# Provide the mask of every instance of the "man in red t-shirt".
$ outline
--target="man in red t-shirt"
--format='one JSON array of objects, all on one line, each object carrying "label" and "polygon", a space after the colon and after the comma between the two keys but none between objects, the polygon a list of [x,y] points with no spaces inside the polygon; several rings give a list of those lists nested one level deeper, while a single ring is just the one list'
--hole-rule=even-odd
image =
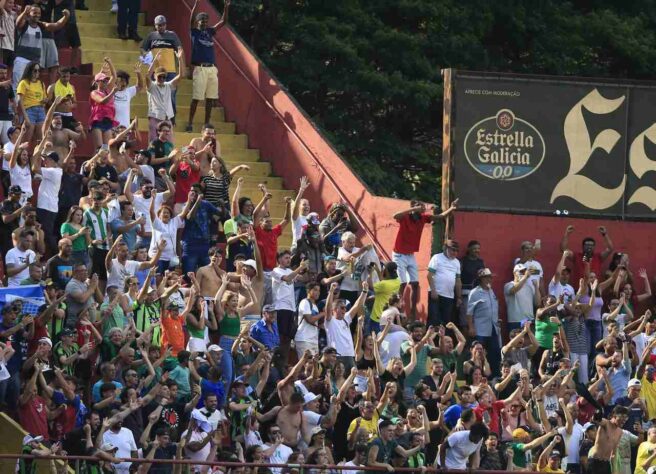
[{"label": "man in red t-shirt", "polygon": [[36,365],[31,377],[27,382],[23,391],[18,400],[19,408],[19,421],[22,427],[28,432],[35,436],[43,436],[44,440],[49,440],[48,421],[49,410],[45,400],[38,395],[36,383],[41,370],[41,365]]},{"label": "man in red t-shirt", "polygon": [[510,405],[513,401],[521,399],[522,393],[524,389],[523,381],[520,381],[516,389],[508,398],[503,400],[493,401],[492,389],[486,383],[479,388],[476,394],[476,399],[479,403],[473,410],[477,420],[485,422],[491,432],[495,433],[501,437],[501,429],[500,420],[501,410]]},{"label": "man in red t-shirt", "polygon": [[200,163],[196,157],[196,153],[194,147],[183,147],[181,151],[174,157],[174,161],[169,171],[170,176],[175,176],[175,192],[174,199],[175,205],[174,210],[176,214],[180,213],[186,202],[192,185],[199,182],[200,178]]},{"label": "man in red t-shirt", "polygon": [[[288,224],[291,213],[291,209],[292,197],[285,197],[285,211],[282,219],[279,224],[274,226],[271,217],[267,215],[257,217],[257,222],[254,223],[254,229],[259,253],[261,257],[265,283],[264,288],[264,300],[263,305],[272,303],[272,285],[271,272],[277,265],[276,255],[278,250],[278,239]],[[271,200],[271,193],[266,193],[265,200]]]},{"label": "man in red t-shirt", "polygon": [[[573,252],[574,274],[573,281],[577,281],[581,278],[585,278],[585,268],[583,260],[585,256],[590,263],[590,271],[600,277],[602,264],[613,251],[613,244],[605,226],[599,226],[598,230],[605,242],[606,246],[604,251],[595,253],[596,240],[591,237],[584,238],[582,242],[582,252]],[[561,241],[561,251],[569,250],[569,236],[573,233],[575,229],[573,225],[568,225]]]},{"label": "man in red t-shirt", "polygon": [[419,251],[421,238],[424,226],[430,224],[439,219],[444,219],[456,209],[457,198],[447,210],[440,214],[436,214],[437,207],[433,207],[432,213],[426,213],[426,205],[416,200],[411,200],[411,208],[394,214],[393,218],[400,223],[393,250],[393,261],[397,264],[398,274],[401,280],[400,294],[403,295],[406,285],[410,283],[412,290],[410,317],[413,321],[416,316],[416,307],[419,296],[419,284],[417,263],[414,254]]}]

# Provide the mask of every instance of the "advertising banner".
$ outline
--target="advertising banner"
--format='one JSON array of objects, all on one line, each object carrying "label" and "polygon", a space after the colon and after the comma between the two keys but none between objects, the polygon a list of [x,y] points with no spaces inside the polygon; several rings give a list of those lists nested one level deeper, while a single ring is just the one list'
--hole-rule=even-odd
[{"label": "advertising banner", "polygon": [[656,204],[656,84],[538,76],[506,75],[449,70],[445,77],[445,122],[444,171],[450,179],[449,189],[444,189],[451,199],[458,197],[460,209],[544,215],[564,215],[642,220],[655,218]]}]

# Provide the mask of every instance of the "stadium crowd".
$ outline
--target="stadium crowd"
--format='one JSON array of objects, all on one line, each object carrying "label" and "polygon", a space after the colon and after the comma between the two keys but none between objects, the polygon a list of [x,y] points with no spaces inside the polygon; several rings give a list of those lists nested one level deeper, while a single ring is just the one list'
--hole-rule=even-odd
[{"label": "stadium crowd", "polygon": [[[185,51],[160,14],[141,46],[144,54],[134,70],[135,86],[128,71],[117,71],[109,57],[94,78],[88,124],[80,124],[71,68],[58,68],[56,43],[79,48],[72,0],[38,0],[22,8],[12,0],[0,0],[4,66],[0,64],[0,140],[3,144],[0,246],[8,288],[42,287],[46,303],[33,309],[21,297],[4,303],[0,325],[0,408],[24,427],[23,453],[95,456],[81,465],[82,472],[300,473],[300,464],[318,465],[310,473],[337,473],[331,465],[420,468],[437,465],[447,469],[532,470],[555,473],[654,474],[656,455],[656,337],[648,272],[630,265],[628,254],[615,253],[607,229],[598,228],[604,249],[590,236],[579,245],[570,241],[574,227],[565,228],[559,262],[540,262],[540,242],[524,242],[502,292],[507,324],[500,326],[500,299],[491,286],[495,275],[484,263],[485,250],[473,239],[463,248],[451,239],[430,260],[428,276],[429,304],[426,324],[416,314],[420,290],[416,259],[423,228],[456,212],[457,202],[441,213],[418,202],[394,215],[399,227],[391,261],[381,262],[372,245],[358,245],[358,222],[349,206],[339,201],[326,209],[312,209],[304,194],[313,183],[301,178],[296,195],[283,198],[284,215],[278,223],[272,219],[273,196],[262,183],[259,196],[244,196],[246,164],[227,166],[210,119],[218,88],[212,37],[227,21],[229,1],[219,23],[209,27],[207,13],[191,12],[193,98],[186,130],[192,132],[197,103],[205,101],[206,124],[188,145],[175,141],[176,86],[185,73]],[[148,95],[149,145],[142,147],[130,106],[137,93]],[[132,2],[119,0],[118,37],[139,41]],[[91,140],[96,154],[82,163],[75,151],[84,140]],[[210,463],[186,467],[157,462],[168,458]],[[254,467],[212,467],[218,460],[254,463]],[[278,244],[289,226],[293,240],[290,249]],[[35,462],[20,460],[20,472],[34,472]],[[57,74],[46,88],[41,70]],[[288,465],[268,468],[263,463]]]}]

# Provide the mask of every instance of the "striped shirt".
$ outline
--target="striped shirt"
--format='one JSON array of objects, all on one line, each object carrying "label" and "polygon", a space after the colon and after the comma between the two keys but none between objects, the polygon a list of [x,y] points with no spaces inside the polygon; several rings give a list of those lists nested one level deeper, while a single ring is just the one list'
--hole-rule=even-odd
[{"label": "striped shirt", "polygon": [[83,222],[86,227],[90,228],[90,234],[91,240],[103,240],[102,244],[96,246],[96,248],[108,250],[109,248],[107,240],[108,234],[108,227],[109,217],[107,209],[103,208],[97,214],[91,207],[84,212]]},{"label": "striped shirt", "polygon": [[204,199],[217,207],[225,206],[230,202],[229,193],[229,186],[232,178],[229,172],[226,171],[217,177],[210,175],[203,176],[200,181],[205,184],[204,195]]},{"label": "striped shirt", "polygon": [[582,316],[578,317],[574,316],[575,317],[568,317],[562,320],[562,322],[566,337],[571,353],[576,354],[587,354],[589,350],[589,346],[585,323],[585,318]]}]

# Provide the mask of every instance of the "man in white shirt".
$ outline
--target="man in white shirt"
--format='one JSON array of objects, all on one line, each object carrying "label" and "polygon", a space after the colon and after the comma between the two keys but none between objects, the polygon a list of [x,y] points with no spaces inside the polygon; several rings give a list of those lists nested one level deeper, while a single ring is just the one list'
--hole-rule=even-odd
[{"label": "man in white shirt", "polygon": [[[42,156],[43,160],[43,165],[40,158],[33,159],[32,169],[35,175],[41,176],[41,180],[38,192],[37,207],[37,218],[42,227],[45,237],[47,251],[51,254],[57,253],[58,234],[55,223],[59,209],[59,194],[63,172],[63,169],[59,167],[59,162],[60,158],[58,152],[51,151]],[[65,158],[69,159],[71,154]],[[36,150],[40,150],[38,146]]]},{"label": "man in white shirt", "polygon": [[[137,242],[137,247],[149,247],[152,234],[152,222],[150,212],[150,207],[154,185],[153,181],[144,177],[141,180],[140,190],[135,193],[132,192],[132,184],[133,180],[136,175],[132,168],[129,173],[125,184],[124,191],[125,197],[133,204],[136,218],[143,216],[145,220],[143,235],[139,236]],[[169,198],[173,194],[175,189],[175,185],[167,174],[165,170],[161,169],[160,176],[165,180],[168,190],[162,193],[157,193],[155,197],[155,209],[159,209]]]},{"label": "man in white shirt", "polygon": [[468,470],[467,462],[469,461],[469,469],[474,470],[479,467],[480,459],[480,450],[483,440],[487,438],[489,431],[486,425],[482,422],[478,422],[473,424],[469,430],[454,432],[439,446],[436,464],[447,469]]},{"label": "man in white shirt", "polygon": [[294,289],[294,282],[300,273],[304,272],[307,268],[307,261],[302,261],[298,268],[294,270],[290,269],[291,261],[291,254],[289,250],[284,250],[277,253],[277,260],[278,266],[272,270],[271,274],[272,282],[273,304],[275,307],[277,315],[277,322],[280,339],[280,347],[282,359],[286,363],[289,353],[291,340],[294,335],[296,320],[296,303]]},{"label": "man in white shirt", "polygon": [[126,71],[117,70],[116,91],[114,95],[115,113],[115,119],[122,126],[129,127],[131,122],[131,116],[130,111],[131,101],[143,87],[143,78],[141,72],[141,62],[138,62],[134,71],[137,76],[137,86],[129,86],[130,76]]},{"label": "man in white shirt", "polygon": [[562,295],[564,304],[558,305],[558,310],[560,311],[564,309],[570,310],[570,306],[573,300],[575,293],[574,289],[569,283],[571,275],[571,269],[567,267],[565,263],[567,258],[569,258],[573,255],[571,251],[567,250],[563,252],[563,254],[552,279],[550,280],[548,288],[548,295],[553,296],[558,300]]},{"label": "man in white shirt", "polygon": [[[166,240],[161,240],[157,248],[157,251],[150,261],[139,262],[135,260],[128,260],[129,250],[128,245],[123,240],[123,235],[118,235],[105,258],[105,264],[108,277],[107,286],[114,286],[120,289],[125,287],[125,280],[129,277],[135,276],[136,272],[154,267],[158,261],[162,251],[166,245]],[[113,257],[116,252],[116,258]]]},{"label": "man in white shirt", "polygon": [[308,349],[313,355],[316,355],[319,351],[318,341],[319,335],[319,321],[324,317],[324,313],[320,312],[316,304],[320,291],[320,285],[316,282],[310,282],[306,286],[307,297],[300,302],[298,312],[298,328],[294,339],[296,350],[299,360]]},{"label": "man in white shirt", "polygon": [[20,286],[20,282],[29,277],[29,266],[37,260],[37,254],[31,249],[34,237],[32,233],[23,229],[19,235],[17,245],[9,251],[5,257],[6,272],[8,277],[8,287]]},{"label": "man in white shirt", "polygon": [[310,212],[310,205],[308,200],[302,197],[304,193],[309,186],[309,182],[308,177],[304,176],[300,178],[300,186],[292,208],[292,247],[296,246],[296,243],[302,236],[308,224],[308,220],[307,218]]},{"label": "man in white shirt", "polygon": [[368,283],[363,281],[360,295],[351,310],[346,312],[346,300],[338,300],[333,305],[333,296],[338,284],[332,282],[326,303],[326,313],[324,325],[327,336],[327,343],[329,347],[334,347],[339,355],[337,358],[339,362],[343,363],[345,368],[345,373],[350,373],[351,368],[355,366],[355,357],[354,344],[350,329],[350,325],[353,319],[357,317],[366,300],[368,292]]},{"label": "man in white shirt", "polygon": [[[290,456],[294,451],[283,443],[283,439],[281,431],[277,424],[270,427],[268,435],[269,441],[268,443],[262,446],[264,456],[268,458],[268,462],[272,464],[286,464]],[[273,474],[281,474],[282,470],[281,468],[270,468]]]},{"label": "man in white shirt", "polygon": [[[138,458],[138,450],[132,431],[122,426],[122,421],[117,421],[110,426],[110,429],[103,433],[103,444],[109,443],[118,449],[114,456],[120,458]],[[130,462],[120,462],[122,463],[113,464],[116,473],[124,474],[128,474],[132,463]]]},{"label": "man in white shirt", "polygon": [[443,325],[452,321],[454,308],[459,307],[462,302],[462,290],[460,262],[457,257],[459,248],[458,242],[449,239],[444,242],[444,252],[432,256],[428,268],[429,297],[428,320],[428,326]]},{"label": "man in white shirt", "polygon": [[526,319],[530,320],[534,320],[534,308],[538,307],[540,303],[540,294],[537,281],[532,284],[529,281],[532,272],[537,270],[529,270],[523,263],[519,263],[513,268],[514,280],[504,285],[504,292],[507,308],[507,330],[521,329],[521,322]]},{"label": "man in white shirt", "polygon": [[154,70],[155,82],[151,81],[150,77],[152,76],[154,67],[158,62],[160,52],[157,53],[150,67],[146,76],[146,82],[148,97],[149,139],[151,142],[157,138],[157,127],[161,121],[173,121],[175,113],[172,100],[173,92],[176,88],[182,73],[185,69],[184,62],[184,52],[181,46],[176,53],[179,63],[179,73],[171,80],[166,82],[167,70],[162,67],[158,67]]}]

